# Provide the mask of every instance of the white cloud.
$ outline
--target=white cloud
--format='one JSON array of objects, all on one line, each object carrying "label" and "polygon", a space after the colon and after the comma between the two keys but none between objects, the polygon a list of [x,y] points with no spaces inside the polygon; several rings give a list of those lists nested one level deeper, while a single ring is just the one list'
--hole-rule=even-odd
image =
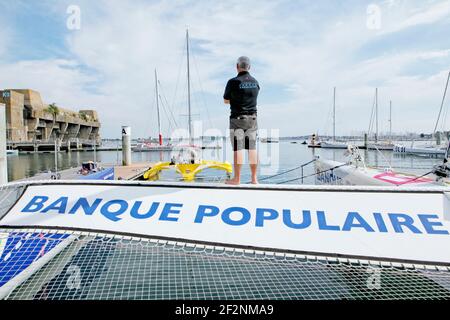
[{"label": "white cloud", "polygon": [[[260,126],[267,128],[281,128],[281,135],[300,135],[320,131],[331,131],[327,117],[332,101],[332,87],[338,87],[338,134],[367,130],[375,85],[380,87],[381,119],[387,119],[385,108],[391,98],[394,102],[395,112],[403,119],[395,124],[398,131],[430,131],[437,112],[437,102],[442,94],[445,71],[439,70],[430,76],[404,76],[404,70],[417,61],[449,61],[449,50],[427,46],[406,52],[388,52],[374,59],[362,61],[355,58],[363,46],[383,36],[366,29],[365,10],[357,6],[353,12],[340,12],[335,10],[333,16],[314,16],[307,10],[289,9],[288,2],[258,1],[245,4],[253,10],[242,9],[242,0],[213,3],[200,1],[160,2],[86,1],[78,1],[82,11],[81,31],[68,32],[66,42],[73,60],[23,61],[0,66],[0,82],[10,87],[29,87],[41,91],[46,102],[56,102],[66,107],[94,107],[98,109],[103,125],[103,136],[119,136],[121,124],[132,125],[135,136],[156,135],[155,112],[152,108],[154,96],[153,69],[158,68],[160,79],[170,104],[175,100],[177,114],[184,113],[186,108],[184,47],[185,27],[189,26],[192,39],[193,54],[192,67],[194,92],[203,89],[206,93],[206,103],[195,95],[195,108],[201,111],[203,120],[207,120],[205,104],[214,125],[224,130],[227,126],[228,108],[222,105],[223,87],[228,77],[233,76],[235,57],[244,54],[250,56],[254,62],[253,74],[257,77],[263,88],[260,99]],[[421,18],[420,13],[415,13],[420,18],[411,19],[418,25],[439,17],[430,13]],[[173,94],[178,80],[177,97]],[[434,12],[436,4],[428,10]],[[419,12],[429,12],[421,7]],[[179,118],[178,123],[186,121]],[[164,125],[167,131],[167,120]]]},{"label": "white cloud", "polygon": [[9,28],[5,25],[4,20],[2,20],[0,15],[0,60],[4,58],[8,50],[11,39],[11,36]]},{"label": "white cloud", "polygon": [[52,60],[29,60],[8,64],[0,64],[0,82],[7,85],[6,88],[29,88],[37,90],[41,93],[43,101],[48,104],[54,102],[63,107],[78,109],[83,109],[92,107],[102,102],[103,96],[96,94],[90,94],[85,90],[90,84],[94,80],[92,76],[85,74],[79,70],[78,65],[75,61],[58,59]]},{"label": "white cloud", "polygon": [[[215,110],[221,110],[222,120],[227,118],[221,97],[226,78],[217,81],[217,76],[227,70],[230,77],[234,72],[234,59],[249,49],[250,54],[255,51],[255,43],[259,48],[270,37],[260,31],[269,26],[270,20],[266,20],[274,4],[268,3],[258,5],[246,18],[252,21],[252,27],[242,30],[242,21],[241,8],[234,3],[221,3],[216,6],[201,4],[196,2],[177,10],[165,1],[156,4],[115,2],[101,7],[102,11],[100,15],[90,16],[83,15],[82,31],[71,34],[68,41],[71,50],[81,62],[101,74],[103,80],[99,87],[101,92],[111,98],[101,115],[106,123],[111,123],[110,113],[122,113],[125,108],[127,113],[122,115],[122,121],[133,124],[136,128],[135,132],[140,135],[154,133],[154,112],[151,108],[153,96],[153,68],[157,68],[169,102],[173,102],[173,93],[178,79],[178,113],[187,113],[181,110],[186,104],[185,95],[185,59],[184,55],[185,37],[185,27],[189,26],[192,39],[191,43],[193,48],[192,71],[193,89],[198,91],[201,89],[216,96],[209,104],[210,113],[214,119]],[[224,127],[227,123],[220,119],[216,126]],[[200,75],[200,84],[198,80],[197,70]],[[199,50],[205,54],[195,53]],[[179,119],[181,123],[185,120]]]},{"label": "white cloud", "polygon": [[448,57],[450,53],[450,49],[446,49],[448,50],[439,50],[427,52],[422,53],[420,56],[420,58],[427,60],[428,59],[443,58]]},{"label": "white cloud", "polygon": [[450,1],[443,1],[445,2],[438,3],[427,9],[422,11],[415,14],[410,17],[400,25],[400,29],[418,25],[425,24],[431,24],[436,22],[442,19],[447,17],[450,13]]},{"label": "white cloud", "polygon": [[450,13],[450,0],[444,0],[446,1],[441,1],[431,5],[431,6],[427,3],[421,4],[425,6],[424,7],[412,9],[412,13],[402,19],[399,19],[389,28],[384,29],[382,33],[386,33],[397,32],[411,27],[423,25],[427,25],[435,23],[441,20],[449,17]]}]

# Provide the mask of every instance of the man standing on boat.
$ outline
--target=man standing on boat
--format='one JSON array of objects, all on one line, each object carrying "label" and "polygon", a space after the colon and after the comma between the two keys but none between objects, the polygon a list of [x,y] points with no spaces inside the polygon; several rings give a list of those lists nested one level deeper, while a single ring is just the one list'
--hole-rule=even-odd
[{"label": "man standing on boat", "polygon": [[234,178],[226,182],[227,184],[236,185],[240,184],[240,175],[244,157],[243,150],[248,150],[248,155],[250,166],[252,179],[251,180],[252,184],[258,184],[257,175],[258,158],[256,149],[257,127],[257,98],[259,93],[260,87],[257,80],[250,75],[250,61],[248,57],[243,56],[238,58],[236,66],[238,74],[236,77],[229,80],[226,86],[224,96],[224,103],[230,105],[231,112],[230,121],[230,137],[234,153]]}]

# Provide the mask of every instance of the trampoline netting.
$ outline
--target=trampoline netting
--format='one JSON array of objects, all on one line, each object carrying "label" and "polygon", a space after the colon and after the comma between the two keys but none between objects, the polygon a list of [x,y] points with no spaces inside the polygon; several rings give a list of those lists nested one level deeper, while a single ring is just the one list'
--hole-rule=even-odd
[{"label": "trampoline netting", "polygon": [[[1,230],[3,242],[7,242],[5,253],[11,252],[8,248],[17,248],[19,256],[10,255],[8,259],[14,259],[15,270],[24,270],[16,276],[24,281],[9,292],[4,298],[11,299],[446,299],[450,298],[450,272],[444,269],[430,268],[422,269],[412,266],[397,266],[371,262],[349,261],[279,254],[194,245],[128,237],[77,233],[58,233],[42,230]],[[36,257],[36,252],[59,252],[39,268],[30,267],[29,256]],[[0,283],[11,275],[0,268]],[[2,268],[9,267],[4,262]]]}]

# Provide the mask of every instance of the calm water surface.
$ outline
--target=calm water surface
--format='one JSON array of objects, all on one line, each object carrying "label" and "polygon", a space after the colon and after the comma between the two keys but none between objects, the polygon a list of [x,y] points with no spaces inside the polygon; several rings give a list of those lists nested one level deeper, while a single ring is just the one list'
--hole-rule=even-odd
[{"label": "calm water surface", "polygon": [[[295,168],[312,160],[314,156],[320,156],[321,158],[344,162],[348,159],[345,154],[345,150],[317,149],[310,149],[304,145],[292,143],[288,141],[283,141],[278,144],[260,144],[259,149],[261,166],[259,175],[261,179]],[[391,166],[399,171],[421,174],[429,171],[432,166],[443,161],[435,158],[399,155],[390,152],[362,151],[368,165],[383,167]],[[47,172],[54,169],[55,159],[54,154],[48,153],[41,154],[21,154],[17,156],[8,156],[8,176],[10,181],[17,180],[33,176],[38,173]],[[65,169],[79,166],[83,161],[94,160],[94,152],[58,153],[58,169]],[[132,154],[132,162],[154,162],[170,159],[170,152],[138,152]],[[232,155],[228,147],[218,150],[203,150],[202,159],[231,161]],[[101,151],[96,153],[97,161],[107,164],[119,164],[122,160],[121,151]],[[298,169],[286,174],[263,181],[267,183],[279,183],[302,176],[300,169]],[[203,172],[203,176],[223,177],[220,171],[211,170]],[[244,166],[242,178],[245,183],[249,180],[250,175],[248,166]],[[313,173],[313,165],[305,166],[303,175],[309,175]],[[304,184],[314,184],[314,178],[306,178]],[[162,175],[162,179],[171,180],[177,178],[168,174],[167,178]]]}]

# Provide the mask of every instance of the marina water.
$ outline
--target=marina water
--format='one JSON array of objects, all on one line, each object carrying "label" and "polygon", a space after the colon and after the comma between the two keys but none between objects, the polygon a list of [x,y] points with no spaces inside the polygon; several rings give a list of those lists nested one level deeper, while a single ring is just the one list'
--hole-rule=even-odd
[{"label": "marina water", "polygon": [[[280,143],[268,144],[260,144],[259,148],[260,154],[260,179],[265,183],[276,184],[302,177],[300,166],[310,161],[316,156],[326,159],[344,162],[348,161],[346,150],[318,149],[311,149],[304,145],[287,141],[280,141]],[[418,174],[428,173],[434,164],[442,163],[442,159],[425,156],[417,156],[398,154],[388,151],[360,150],[366,160],[366,164],[384,169],[390,166],[397,171]],[[31,177],[37,174],[54,170],[54,153],[37,153],[35,154],[22,154],[15,156],[8,156],[8,175],[9,181],[13,181]],[[73,151],[69,153],[62,152],[58,154],[58,169],[62,170],[75,167],[80,167],[82,162],[94,160],[94,152],[90,151],[77,152]],[[154,163],[160,161],[170,161],[171,152],[132,152],[132,162],[145,162]],[[122,163],[122,151],[96,151],[96,158],[99,163],[111,165]],[[231,155],[220,148],[215,150],[202,150],[202,158],[210,160],[226,160],[232,162]],[[313,165],[304,166],[303,176],[311,176],[304,179],[304,184],[315,184],[314,174]],[[219,181],[223,180],[223,176],[219,176],[217,171],[212,170],[203,172],[198,180],[202,180],[202,177],[215,178]],[[242,183],[248,182],[250,175],[249,167],[245,164],[242,171]],[[177,176],[162,176],[162,180],[176,180]],[[291,172],[270,178],[273,175],[290,170],[295,168],[299,168]],[[288,184],[301,184],[301,179]]]}]

